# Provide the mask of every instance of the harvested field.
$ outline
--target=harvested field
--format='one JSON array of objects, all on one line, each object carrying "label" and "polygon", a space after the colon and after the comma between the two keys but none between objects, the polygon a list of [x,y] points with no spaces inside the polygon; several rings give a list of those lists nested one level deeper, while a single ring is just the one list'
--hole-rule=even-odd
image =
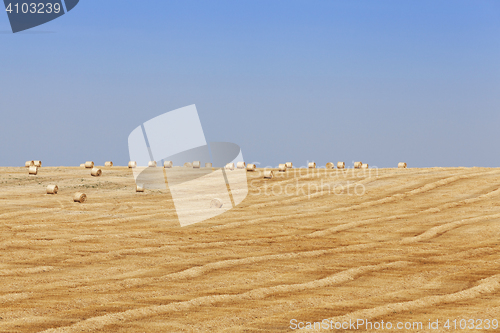
[{"label": "harvested field", "polygon": [[[274,169],[274,178],[265,180],[261,169],[247,173],[250,194],[237,208],[204,222],[180,228],[169,191],[149,190],[137,194],[131,168],[115,166],[99,177],[92,177],[88,170],[76,167],[41,167],[36,177],[29,176],[25,167],[0,169],[0,284],[0,332],[281,332],[292,331],[290,321],[295,318],[297,322],[365,320],[376,322],[423,322],[421,332],[428,331],[428,322],[438,320],[441,332],[446,319],[500,319],[500,169],[483,168],[373,169],[291,169],[284,173]],[[75,192],[86,193],[87,201],[83,204],[72,202]],[[46,195],[46,187],[52,184],[58,184],[58,195]]]}]

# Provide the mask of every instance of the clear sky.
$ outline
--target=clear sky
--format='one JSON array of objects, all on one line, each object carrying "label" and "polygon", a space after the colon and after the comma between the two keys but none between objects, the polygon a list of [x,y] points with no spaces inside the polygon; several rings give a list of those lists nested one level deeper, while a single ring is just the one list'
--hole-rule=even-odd
[{"label": "clear sky", "polygon": [[26,160],[41,159],[46,166],[77,165],[91,159],[101,166],[107,159],[124,166],[129,160],[127,141],[129,133],[142,123],[162,113],[195,103],[208,141],[229,141],[240,145],[246,161],[270,165],[292,161],[296,165],[344,161],[349,165],[358,160],[379,167],[394,167],[403,160],[411,167],[452,166],[500,166],[500,37],[500,0],[449,1],[305,0],[229,0],[169,1],[82,0],[71,12],[49,23],[18,34],[11,34],[6,12],[0,15],[0,166],[22,166]]}]

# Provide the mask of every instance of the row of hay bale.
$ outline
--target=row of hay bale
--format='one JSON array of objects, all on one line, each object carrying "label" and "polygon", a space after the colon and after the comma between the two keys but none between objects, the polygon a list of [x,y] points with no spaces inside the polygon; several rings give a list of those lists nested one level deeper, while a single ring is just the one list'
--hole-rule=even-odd
[{"label": "row of hay bale", "polygon": [[[86,194],[80,192],[76,192],[73,196],[73,201],[75,202],[82,203],[86,201],[88,199],[87,198]],[[54,195],[58,193],[58,186],[56,185],[48,185],[46,189],[46,193],[49,194]]]}]

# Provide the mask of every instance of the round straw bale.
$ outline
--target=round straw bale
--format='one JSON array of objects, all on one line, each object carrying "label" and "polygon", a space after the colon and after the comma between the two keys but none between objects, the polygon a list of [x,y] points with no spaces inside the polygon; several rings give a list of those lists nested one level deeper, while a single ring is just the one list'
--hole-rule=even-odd
[{"label": "round straw bale", "polygon": [[364,164],[361,165],[361,168],[364,169],[368,169],[369,167],[369,165],[364,163]]},{"label": "round straw bale", "polygon": [[172,168],[173,166],[173,162],[171,161],[164,161],[164,168]]},{"label": "round straw bale", "polygon": [[80,168],[81,167],[85,168],[85,164],[80,164]]},{"label": "round straw bale", "polygon": [[37,175],[38,169],[38,167],[34,166],[30,166],[29,169],[29,175]]},{"label": "round straw bale", "polygon": [[334,164],[331,162],[327,162],[325,167],[327,168],[325,169],[332,169],[334,168]]},{"label": "round straw bale", "polygon": [[212,200],[210,206],[212,208],[221,208],[223,205],[220,199],[219,199],[216,198]]},{"label": "round straw bale", "polygon": [[86,194],[78,192],[74,194],[73,201],[75,202],[84,203],[87,199],[87,198]]},{"label": "round straw bale", "polygon": [[272,170],[270,171],[265,171],[264,174],[264,178],[268,179],[272,179],[274,175]]},{"label": "round straw bale", "polygon": [[105,163],[105,167],[112,167],[113,166],[113,162],[112,161],[108,161],[106,162]]},{"label": "round straw bale", "polygon": [[234,170],[235,166],[234,163],[228,163],[227,165],[226,163],[225,169],[230,170]]},{"label": "round straw bale", "polygon": [[285,163],[288,170],[288,168],[293,168],[293,166],[292,162],[287,162]]},{"label": "round straw bale", "polygon": [[157,167],[157,162],[155,161],[149,161],[148,163],[148,167]]},{"label": "round straw bale", "polygon": [[137,162],[135,161],[129,161],[128,166],[128,168],[136,168],[137,166]]},{"label": "round straw bale", "polygon": [[407,168],[407,163],[403,162],[399,162],[401,163],[398,163],[398,168]]},{"label": "round straw bale", "polygon": [[32,161],[34,162],[34,166],[38,167],[42,167],[42,162],[38,160],[34,160],[36,161]]},{"label": "round straw bale", "polygon": [[316,168],[316,163],[314,162],[309,162],[308,164],[308,168]]},{"label": "round straw bale", "polygon": [[361,162],[355,162],[354,164],[354,168],[358,168],[356,169],[362,168],[360,167],[364,164]]},{"label": "round straw bale", "polygon": [[102,173],[101,169],[97,168],[93,168],[91,171],[91,175],[97,177],[101,176]]},{"label": "round straw bale", "polygon": [[286,172],[287,166],[286,168],[286,164],[279,164],[279,172]]},{"label": "round straw bale", "polygon": [[186,162],[185,164],[184,162],[184,167],[189,167],[189,168],[193,167],[192,163],[188,162]]},{"label": "round straw bale", "polygon": [[248,170],[246,171],[255,171],[256,169],[256,165],[254,164],[248,164],[246,169]]},{"label": "round straw bale", "polygon": [[144,192],[145,190],[142,184],[138,184],[136,187],[136,192]]},{"label": "round straw bale", "polygon": [[25,163],[25,167],[29,167],[28,168],[31,166],[34,166],[34,162],[33,160],[31,161],[26,161]]},{"label": "round straw bale", "polygon": [[337,164],[337,168],[340,169],[344,169],[345,167],[345,162],[338,162]]},{"label": "round straw bale", "polygon": [[93,168],[94,166],[94,162],[92,161],[87,161],[85,164],[85,168]]},{"label": "round straw bale", "polygon": [[47,194],[57,194],[58,190],[58,186],[56,185],[48,185],[46,190]]},{"label": "round straw bale", "polygon": [[246,165],[245,162],[237,162],[237,168],[240,169],[245,169]]},{"label": "round straw bale", "polygon": [[192,164],[193,168],[200,168],[201,164],[201,162],[199,161],[194,161]]},{"label": "round straw bale", "polygon": [[205,168],[212,168],[212,163],[208,162],[206,163],[205,164]]}]

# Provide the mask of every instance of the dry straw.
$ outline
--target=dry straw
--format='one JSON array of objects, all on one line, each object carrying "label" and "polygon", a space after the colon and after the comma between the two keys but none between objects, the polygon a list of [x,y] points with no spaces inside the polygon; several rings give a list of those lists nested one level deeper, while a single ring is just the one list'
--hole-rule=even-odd
[{"label": "dry straw", "polygon": [[212,168],[212,163],[208,162],[206,163],[205,164],[205,168]]},{"label": "dry straw", "polygon": [[255,171],[256,169],[256,165],[254,164],[248,164],[246,169],[248,170],[246,171]]},{"label": "dry straw", "polygon": [[74,194],[73,201],[75,202],[84,203],[87,199],[87,198],[86,194],[78,192]]},{"label": "dry straw", "polygon": [[325,167],[327,168],[325,169],[334,169],[334,164],[332,162],[328,162]]},{"label": "dry straw", "polygon": [[149,161],[148,163],[148,167],[157,167],[157,162],[155,161]]},{"label": "dry straw", "polygon": [[188,162],[186,162],[185,164],[184,162],[184,167],[188,167],[189,168],[193,167],[192,163]]},{"label": "dry straw", "polygon": [[314,162],[309,162],[308,164],[308,168],[316,168],[316,163]]},{"label": "dry straw", "polygon": [[287,162],[285,163],[287,168],[293,168],[293,166],[292,162]]},{"label": "dry straw", "polygon": [[363,169],[368,169],[369,167],[369,165],[367,164],[362,164],[361,167]]},{"label": "dry straw", "polygon": [[345,167],[345,162],[338,162],[337,164],[337,168],[340,169],[344,169]]},{"label": "dry straw", "polygon": [[199,161],[194,161],[192,164],[193,168],[200,168],[201,166],[201,162]]},{"label": "dry straw", "polygon": [[234,163],[228,163],[227,165],[226,163],[225,169],[230,170],[234,170],[235,166]]},{"label": "dry straw", "polygon": [[36,161],[32,161],[34,162],[34,166],[38,167],[42,167],[42,162],[38,160],[34,160]]},{"label": "dry straw", "polygon": [[246,167],[246,166],[245,162],[237,162],[237,168],[240,169],[245,169]]},{"label": "dry straw", "polygon": [[286,172],[287,166],[286,168],[286,164],[279,164],[278,168],[279,170],[279,172]]},{"label": "dry straw", "polygon": [[97,177],[101,176],[102,172],[102,170],[98,168],[93,168],[91,171],[91,175]]},{"label": "dry straw", "polygon": [[164,168],[172,168],[173,166],[173,162],[171,161],[164,161]]},{"label": "dry straw", "polygon": [[80,164],[80,167],[85,168],[85,164]]},{"label": "dry straw", "polygon": [[222,203],[220,199],[213,199],[211,202],[210,207],[213,208],[221,208],[223,204]]},{"label": "dry straw", "polygon": [[264,178],[267,179],[272,179],[274,175],[273,172],[274,171],[265,171],[264,174]]},{"label": "dry straw", "polygon": [[144,185],[137,185],[136,188],[136,192],[144,192],[145,190],[143,186]]},{"label": "dry straw", "polygon": [[25,166],[26,167],[30,168],[28,167],[33,166],[34,166],[34,161],[33,160],[31,161],[26,161]]},{"label": "dry straw", "polygon": [[113,166],[113,162],[112,161],[108,161],[106,162],[105,163],[105,167],[112,167]]},{"label": "dry straw", "polygon": [[399,162],[401,163],[398,163],[398,168],[407,168],[407,163],[403,162]]},{"label": "dry straw", "polygon": [[94,166],[94,162],[92,161],[87,161],[85,164],[85,168],[93,168]]},{"label": "dry straw", "polygon": [[38,167],[34,166],[30,166],[28,170],[29,170],[29,175],[37,175],[38,169]]},{"label": "dry straw", "polygon": [[136,168],[137,166],[137,162],[135,161],[129,161],[128,166],[128,168]]},{"label": "dry straw", "polygon": [[56,185],[48,185],[46,191],[47,194],[57,194],[58,190],[58,186]]},{"label": "dry straw", "polygon": [[354,168],[358,169],[362,167],[361,166],[364,164],[361,162],[355,162],[354,164]]}]

